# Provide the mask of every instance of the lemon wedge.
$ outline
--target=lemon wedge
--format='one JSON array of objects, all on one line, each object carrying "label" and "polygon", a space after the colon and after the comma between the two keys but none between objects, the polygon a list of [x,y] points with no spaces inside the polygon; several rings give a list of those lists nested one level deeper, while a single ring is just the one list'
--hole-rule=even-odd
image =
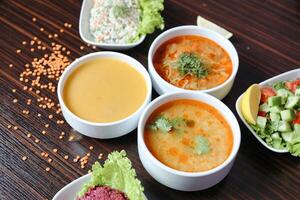
[{"label": "lemon wedge", "polygon": [[257,115],[258,113],[260,100],[261,94],[260,88],[258,84],[254,84],[250,86],[242,96],[241,109],[243,115],[246,120],[247,121],[252,124],[256,124]]},{"label": "lemon wedge", "polygon": [[198,16],[197,19],[197,24],[198,26],[206,28],[216,32],[222,35],[226,38],[228,39],[232,37],[233,35],[233,34],[225,29],[214,23],[200,16]]}]

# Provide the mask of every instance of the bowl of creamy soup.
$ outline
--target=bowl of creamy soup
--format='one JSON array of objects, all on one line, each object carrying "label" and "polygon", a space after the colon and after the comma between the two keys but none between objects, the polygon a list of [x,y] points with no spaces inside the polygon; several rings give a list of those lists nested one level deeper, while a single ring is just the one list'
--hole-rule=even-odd
[{"label": "bowl of creamy soup", "polygon": [[130,132],[136,128],[140,114],[151,99],[151,80],[145,68],[138,61],[133,58],[123,54],[114,52],[98,52],[86,55],[76,60],[65,70],[58,83],[58,97],[61,107],[63,115],[66,120],[75,130],[87,136],[97,138],[112,138],[121,136]]},{"label": "bowl of creamy soup", "polygon": [[210,30],[196,26],[180,26],[168,30],[159,35],[154,41],[149,49],[148,58],[148,65],[149,71],[153,84],[155,90],[160,94],[171,92],[186,91],[186,90],[204,92],[212,95],[220,99],[224,98],[229,92],[232,86],[238,70],[239,60],[236,50],[230,41],[219,34]]},{"label": "bowl of creamy soup", "polygon": [[152,177],[162,184],[171,188],[184,191],[193,191],[202,190],[213,186],[221,181],[229,173],[239,149],[240,143],[240,130],[239,125],[235,117],[231,111],[226,105],[216,98],[208,94],[186,91],[181,92],[165,94],[152,101],[146,108],[141,116],[138,126],[138,151],[140,159],[144,167]]}]

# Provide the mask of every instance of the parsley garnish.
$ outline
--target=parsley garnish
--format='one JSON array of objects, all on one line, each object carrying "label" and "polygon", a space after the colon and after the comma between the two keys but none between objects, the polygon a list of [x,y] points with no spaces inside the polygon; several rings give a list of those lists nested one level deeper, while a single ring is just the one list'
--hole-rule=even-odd
[{"label": "parsley garnish", "polygon": [[166,133],[172,130],[173,129],[178,129],[183,126],[186,126],[186,120],[182,118],[178,117],[173,119],[170,119],[162,115],[163,116],[158,117],[153,123],[148,126],[148,128],[155,131],[159,130]]},{"label": "parsley garnish", "polygon": [[196,145],[195,149],[197,154],[205,154],[209,152],[210,150],[210,144],[207,138],[203,136],[196,136]]},{"label": "parsley garnish", "polygon": [[202,62],[200,57],[197,54],[189,52],[183,52],[179,57],[177,63],[178,67],[177,68],[181,75],[192,74],[193,74],[198,78],[203,78],[207,76],[208,74],[207,68],[205,67],[203,62]]}]

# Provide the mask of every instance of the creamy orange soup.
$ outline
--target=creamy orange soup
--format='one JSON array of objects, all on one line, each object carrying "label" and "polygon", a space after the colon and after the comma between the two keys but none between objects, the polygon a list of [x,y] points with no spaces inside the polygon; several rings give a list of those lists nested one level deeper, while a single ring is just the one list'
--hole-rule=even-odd
[{"label": "creamy orange soup", "polygon": [[86,62],[73,71],[67,79],[63,89],[63,98],[66,105],[71,112],[83,119],[93,122],[111,122],[123,119],[136,111],[142,105],[145,100],[147,92],[146,82],[141,74],[135,69],[126,63],[119,60],[107,58],[100,58]]},{"label": "creamy orange soup", "polygon": [[205,103],[194,100],[183,99],[166,103],[153,112],[153,113],[149,118],[145,130],[144,137],[146,145],[152,154],[162,163],[174,169],[187,172],[197,172],[206,171],[216,167],[223,163],[226,160],[230,153],[232,148],[233,142],[232,130],[222,115],[213,107]]},{"label": "creamy orange soup", "polygon": [[227,52],[219,45],[210,39],[194,35],[185,35],[181,36],[175,37],[167,41],[160,46],[155,53],[153,60],[154,67],[158,73],[163,79],[177,87],[193,90],[201,90],[215,87],[226,81],[230,76],[232,72],[232,62]]}]

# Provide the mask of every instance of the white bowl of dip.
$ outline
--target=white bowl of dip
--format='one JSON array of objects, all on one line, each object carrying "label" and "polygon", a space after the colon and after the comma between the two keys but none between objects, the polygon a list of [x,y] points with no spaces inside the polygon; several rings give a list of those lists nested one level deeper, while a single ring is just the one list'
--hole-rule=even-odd
[{"label": "white bowl of dip", "polygon": [[90,31],[89,25],[90,13],[93,6],[93,1],[91,0],[84,0],[82,4],[79,22],[79,30],[80,36],[84,42],[85,42],[92,45],[97,46],[103,49],[110,50],[124,50],[132,48],[142,43],[144,40],[146,36],[145,35],[141,37],[138,41],[132,43],[122,44],[114,44],[102,43],[96,42]]}]

